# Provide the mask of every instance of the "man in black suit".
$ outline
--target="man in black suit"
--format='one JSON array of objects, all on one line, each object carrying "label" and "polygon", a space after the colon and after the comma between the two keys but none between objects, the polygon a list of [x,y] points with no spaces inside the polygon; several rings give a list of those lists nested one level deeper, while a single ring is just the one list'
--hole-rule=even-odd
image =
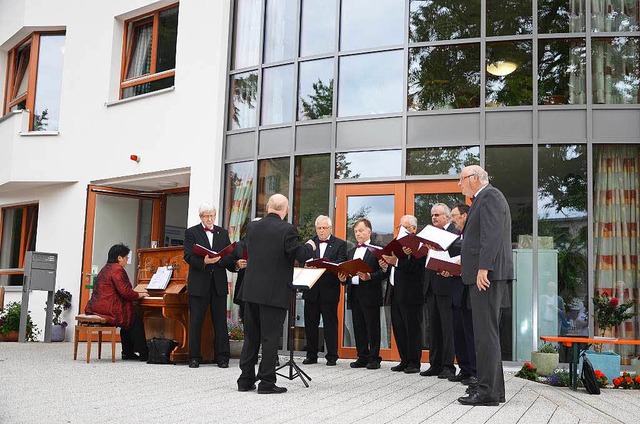
[{"label": "man in black suit", "polygon": [[230,244],[228,233],[224,228],[214,225],[216,217],[216,209],[208,203],[202,203],[199,208],[199,216],[202,222],[185,230],[184,253],[184,259],[189,265],[189,271],[187,283],[189,310],[189,368],[198,368],[201,361],[201,351],[200,353],[202,324],[208,308],[210,310],[214,331],[214,360],[220,368],[228,368],[229,356],[229,345],[227,323],[227,301],[228,289],[226,268],[234,268],[233,260],[231,256],[212,258],[208,256],[203,257],[193,253],[194,244],[198,244],[210,250],[218,252]]},{"label": "man in black suit", "polygon": [[461,254],[462,277],[464,284],[469,286],[473,320],[478,384],[477,390],[467,396],[458,398],[460,403],[467,405],[485,405],[496,406],[505,400],[505,391],[499,332],[499,322],[500,310],[508,285],[514,278],[511,242],[511,219],[509,206],[503,194],[490,184],[487,172],[477,164],[464,168],[460,174],[459,185],[464,195],[472,198],[472,203],[463,232],[463,239],[454,243],[449,249],[451,255]]},{"label": "man in black suit", "polygon": [[358,359],[350,364],[351,368],[379,369],[381,360],[380,353],[381,336],[380,319],[380,309],[383,305],[382,288],[382,282],[386,274],[381,268],[374,254],[369,251],[367,247],[371,242],[372,226],[370,221],[364,217],[357,220],[354,226],[354,234],[358,245],[348,251],[347,259],[361,259],[371,267],[372,273],[359,272],[356,276],[349,278],[345,274],[339,273],[339,280],[344,283],[348,280],[347,293],[347,307],[351,309]]},{"label": "man in black suit", "polygon": [[[303,291],[305,329],[307,344],[307,354],[303,364],[310,364],[317,363],[319,336],[319,328],[320,316],[322,315],[324,335],[327,351],[325,355],[326,365],[334,367],[338,358],[337,350],[338,346],[338,324],[337,309],[339,301],[341,285],[337,276],[327,270],[314,285],[311,289]],[[315,224],[317,236],[312,239],[318,247],[314,254],[314,258],[324,258],[333,263],[340,263],[347,260],[347,247],[346,242],[332,235],[332,222],[328,216],[320,215],[315,219]]]},{"label": "man in black suit", "polygon": [[[423,283],[426,257],[415,258],[411,249],[403,246],[403,251],[407,256],[403,258],[399,258],[394,255],[383,255],[383,260],[379,262],[383,270],[387,271],[388,280],[387,291],[390,295],[391,301],[391,318],[394,336],[401,360],[400,364],[393,366],[390,370],[398,372],[402,371],[407,374],[419,372],[422,352],[421,339],[423,309]],[[415,234],[417,230],[417,218],[412,215],[401,216],[400,224],[409,234]]]},{"label": "man in black suit", "polygon": [[[247,266],[239,297],[244,303],[244,320],[245,340],[240,360],[241,374],[237,381],[239,391],[250,391],[256,388],[255,382],[259,379],[258,394],[285,393],[287,388],[276,386],[276,375],[275,370],[280,336],[291,298],[294,261],[303,262],[312,257],[316,245],[311,239],[302,245],[296,228],[284,220],[289,210],[287,198],[280,194],[273,194],[266,205],[267,215],[259,221],[253,221],[248,224],[245,241],[248,257]],[[256,375],[255,370],[261,343],[262,345],[262,358]]]},{"label": "man in black suit", "polygon": [[[455,356],[453,336],[452,297],[452,280],[459,277],[446,277],[437,271],[426,269],[425,274],[425,282],[426,302],[428,311],[430,336],[429,341],[429,368],[419,374],[423,376],[437,376],[441,379],[446,379],[455,376],[454,356]],[[442,203],[437,203],[432,206],[431,213],[433,226],[457,234],[458,232],[450,221],[450,210],[448,206]]]}]

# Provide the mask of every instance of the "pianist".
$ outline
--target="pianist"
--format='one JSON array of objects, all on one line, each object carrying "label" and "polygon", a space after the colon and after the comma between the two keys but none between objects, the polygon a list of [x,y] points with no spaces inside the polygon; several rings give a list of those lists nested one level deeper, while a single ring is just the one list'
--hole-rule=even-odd
[{"label": "pianist", "polygon": [[130,249],[123,244],[116,244],[109,249],[107,263],[98,274],[91,297],[85,309],[85,313],[98,315],[106,319],[110,324],[121,328],[122,360],[137,360],[146,361],[148,357],[148,348],[142,319],[135,313],[134,301],[140,298],[148,296],[147,292],[139,293],[133,290],[132,285],[124,268],[128,262]]}]

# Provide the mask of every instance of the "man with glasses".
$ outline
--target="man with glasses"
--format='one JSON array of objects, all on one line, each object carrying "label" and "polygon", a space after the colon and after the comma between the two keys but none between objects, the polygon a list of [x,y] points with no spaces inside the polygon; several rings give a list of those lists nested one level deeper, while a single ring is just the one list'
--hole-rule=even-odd
[{"label": "man with glasses", "polygon": [[[307,355],[302,364],[313,364],[317,363],[319,339],[319,325],[321,315],[323,320],[324,338],[327,350],[325,357],[327,366],[335,366],[338,358],[337,350],[338,346],[338,322],[337,309],[339,301],[341,284],[336,274],[326,271],[311,289],[303,291],[305,329],[307,345]],[[347,246],[345,241],[337,238],[332,233],[332,222],[328,216],[320,215],[315,219],[316,237],[312,238],[318,248],[314,251],[314,259],[323,258],[334,263],[340,263],[347,260]]]},{"label": "man with glasses", "polygon": [[461,404],[496,406],[505,401],[505,389],[501,355],[499,324],[500,310],[507,288],[506,284],[512,282],[514,277],[511,241],[511,219],[509,206],[503,194],[489,183],[488,173],[478,165],[471,165],[463,169],[460,175],[459,185],[463,194],[473,200],[464,228],[462,240],[457,241],[448,249],[451,255],[461,255],[462,277],[464,284],[469,286],[475,343],[478,385],[477,389],[467,396],[458,399]]}]

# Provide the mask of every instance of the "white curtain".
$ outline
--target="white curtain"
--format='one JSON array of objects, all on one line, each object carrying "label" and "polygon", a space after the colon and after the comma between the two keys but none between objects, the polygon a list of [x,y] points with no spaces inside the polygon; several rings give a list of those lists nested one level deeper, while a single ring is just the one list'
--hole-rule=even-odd
[{"label": "white curtain", "polygon": [[151,64],[152,37],[153,33],[153,23],[148,24],[135,28],[133,35],[132,33],[133,40],[127,75],[126,79],[137,77],[146,74],[150,72]]}]

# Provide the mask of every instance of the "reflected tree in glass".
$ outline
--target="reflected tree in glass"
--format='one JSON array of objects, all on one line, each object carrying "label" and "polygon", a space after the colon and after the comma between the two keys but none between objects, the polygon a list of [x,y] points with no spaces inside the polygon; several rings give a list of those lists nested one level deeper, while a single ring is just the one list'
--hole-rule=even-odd
[{"label": "reflected tree in glass", "polygon": [[232,76],[230,94],[231,96],[228,128],[232,130],[237,129],[253,127],[256,125],[256,108],[258,77],[257,71],[245,73]]},{"label": "reflected tree in glass", "polygon": [[298,119],[301,120],[328,118],[333,115],[333,88],[334,80],[333,59],[326,59],[322,60],[306,61],[300,63],[300,68],[298,85]]},{"label": "reflected tree in glass", "polygon": [[268,200],[271,195],[278,193],[288,196],[289,190],[289,166],[290,162],[288,157],[284,158],[280,158],[260,160],[258,164],[258,191],[256,216],[261,217],[265,216],[266,212],[265,208]]},{"label": "reflected tree in glass", "polygon": [[487,0],[486,3],[487,10],[486,14],[487,18],[486,28],[487,36],[503,36],[525,34],[530,34],[532,31],[532,5],[531,0]]},{"label": "reflected tree in glass", "polygon": [[336,179],[355,178],[399,177],[401,172],[401,150],[383,150],[381,151],[371,151],[340,153],[336,153]]},{"label": "reflected tree in glass", "polygon": [[487,66],[503,61],[515,64],[516,68],[513,72],[503,76],[493,75],[487,71],[486,76],[486,106],[507,106],[532,105],[532,45],[530,41],[510,41],[504,42],[487,43]]},{"label": "reflected tree in glass", "polygon": [[417,149],[411,149],[407,151],[407,162],[406,171],[407,175],[458,175],[466,165],[480,165],[479,150],[477,145],[472,147],[444,147]]},{"label": "reflected tree in glass", "polygon": [[307,96],[308,100],[301,98],[301,106],[302,112],[299,120],[328,118],[332,116],[333,94],[333,79],[329,80],[328,84],[325,85],[322,80],[318,79],[318,81],[312,84],[313,91],[314,93]]},{"label": "reflected tree in glass", "polygon": [[586,104],[586,45],[584,39],[568,40],[547,40],[539,42],[538,55],[538,104]]},{"label": "reflected tree in glass", "polygon": [[407,106],[409,111],[457,108],[469,108],[480,107],[480,44],[467,44],[467,45],[430,47],[409,49],[409,58],[408,93]]},{"label": "reflected tree in glass", "polygon": [[616,37],[614,38],[593,38],[592,43],[592,78],[593,102],[599,104],[640,104],[639,96],[640,80],[640,43],[638,38],[624,37]]},{"label": "reflected tree in glass", "polygon": [[350,168],[351,162],[347,160],[346,153],[336,153],[336,157],[335,178],[337,179],[341,179],[356,178],[360,177],[360,174],[352,174],[352,170]]},{"label": "reflected tree in glass", "polygon": [[65,42],[66,36],[61,34],[59,35],[42,35],[40,39],[39,52],[36,81],[35,100],[33,120],[33,131],[55,131],[59,130],[59,118],[62,84],[62,77],[64,57]]},{"label": "reflected tree in glass", "polygon": [[294,191],[293,204],[293,223],[298,229],[301,239],[306,239],[312,237],[316,234],[315,229],[315,220],[318,215],[329,215],[330,176],[331,168],[331,159],[329,154],[320,155],[300,156],[296,158],[295,163]]},{"label": "reflected tree in glass", "polygon": [[409,42],[421,42],[480,37],[480,28],[481,4],[480,0],[410,0],[409,23],[410,27]]},{"label": "reflected tree in glass", "polygon": [[586,18],[585,0],[538,0],[538,23],[539,33],[568,33],[585,32]]}]

